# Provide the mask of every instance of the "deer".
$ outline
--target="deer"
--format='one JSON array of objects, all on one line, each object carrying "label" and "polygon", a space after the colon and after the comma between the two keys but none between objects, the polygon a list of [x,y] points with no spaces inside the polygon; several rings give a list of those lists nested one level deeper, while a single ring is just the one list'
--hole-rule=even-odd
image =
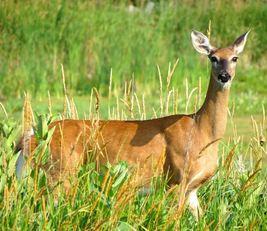
[{"label": "deer", "polygon": [[[203,34],[195,30],[191,30],[191,39],[193,46],[199,53],[207,56],[211,62],[211,71],[207,93],[203,104],[198,111],[192,114],[179,114],[147,120],[111,120],[105,121],[99,120],[97,124],[100,135],[96,136],[100,153],[97,162],[100,167],[108,162],[114,164],[121,159],[127,161],[129,166],[133,166],[138,163],[143,167],[143,185],[149,184],[152,176],[152,168],[157,164],[163,152],[164,157],[163,168],[163,173],[168,175],[168,187],[180,186],[181,182],[185,182],[185,197],[190,211],[197,220],[203,213],[197,196],[197,191],[206,181],[212,177],[217,168],[218,162],[218,147],[226,129],[228,101],[230,89],[235,74],[235,70],[239,54],[243,51],[249,31],[239,37],[230,46],[217,48],[211,45],[209,39]],[[77,171],[77,162],[81,161],[84,165],[93,160],[90,156],[92,145],[88,141],[92,135],[95,124],[90,120],[80,120],[67,119],[53,122],[49,125],[49,129],[55,128],[49,144],[49,162],[43,167],[51,182],[57,182],[62,179],[66,190],[71,187],[65,173],[71,174],[74,178]],[[28,131],[22,137],[17,145],[16,152],[21,152],[16,164],[18,177],[20,178],[25,160],[25,156],[29,156],[38,144],[32,132]]]}]

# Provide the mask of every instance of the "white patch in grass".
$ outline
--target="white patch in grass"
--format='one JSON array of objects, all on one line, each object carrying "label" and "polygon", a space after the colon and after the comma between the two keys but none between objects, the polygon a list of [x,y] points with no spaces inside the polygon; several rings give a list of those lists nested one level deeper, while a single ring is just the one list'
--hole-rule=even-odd
[{"label": "white patch in grass", "polygon": [[17,178],[20,179],[22,174],[23,167],[25,163],[25,161],[24,157],[22,153],[22,151],[21,151],[16,163],[16,168]]},{"label": "white patch in grass", "polygon": [[[27,146],[22,148],[22,151],[21,149],[20,154],[16,162],[16,168],[17,178],[20,179],[22,174],[23,168],[25,163],[25,159],[24,156],[28,156],[30,154],[26,151],[28,149],[27,148],[28,143],[30,136],[32,136],[34,133],[33,127],[31,130],[27,132],[24,138],[25,140],[25,146]],[[26,148],[26,149],[25,151],[25,148]]]}]

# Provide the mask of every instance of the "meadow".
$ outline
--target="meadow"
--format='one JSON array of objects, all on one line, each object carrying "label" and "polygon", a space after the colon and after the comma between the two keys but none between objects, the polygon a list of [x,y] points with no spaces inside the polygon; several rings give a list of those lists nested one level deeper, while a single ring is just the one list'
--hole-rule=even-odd
[{"label": "meadow", "polygon": [[[267,69],[265,64],[267,43],[267,3],[263,1],[165,1],[155,1],[152,9],[147,8],[147,1],[135,1],[136,8],[130,13],[128,1],[76,1],[58,0],[49,2],[45,1],[11,1],[0,2],[0,142],[0,226],[2,230],[266,230],[267,204],[266,160],[267,158],[265,110],[266,106]],[[207,89],[210,65],[208,60],[197,53],[191,45],[190,36],[191,29],[210,33],[212,43],[220,45],[231,44],[237,36],[251,29],[246,46],[238,61],[237,72],[231,88],[228,122],[226,134],[220,144],[219,157],[219,166],[213,178],[202,187],[198,194],[205,215],[197,223],[186,209],[186,204],[178,208],[179,197],[177,190],[167,190],[164,176],[156,178],[151,182],[152,188],[159,188],[148,195],[140,195],[139,172],[138,166],[130,169],[125,161],[114,166],[106,165],[101,173],[96,171],[93,163],[81,166],[77,178],[71,182],[73,188],[67,193],[58,190],[59,196],[55,203],[53,193],[61,187],[48,188],[46,175],[41,168],[33,168],[29,160],[22,180],[16,180],[15,163],[18,156],[13,151],[19,136],[32,124],[37,125],[36,135],[42,142],[34,158],[38,162],[46,161],[46,152],[40,156],[40,150],[47,144],[50,134],[46,127],[51,121],[62,118],[85,119],[97,118],[104,119],[148,119],[178,113],[192,113],[202,105]]]}]

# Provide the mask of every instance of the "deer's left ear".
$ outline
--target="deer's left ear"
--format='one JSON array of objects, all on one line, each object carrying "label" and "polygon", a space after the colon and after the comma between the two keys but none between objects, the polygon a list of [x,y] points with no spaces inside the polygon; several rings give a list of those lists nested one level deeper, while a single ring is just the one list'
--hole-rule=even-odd
[{"label": "deer's left ear", "polygon": [[208,38],[203,34],[197,31],[193,30],[191,32],[191,40],[194,47],[198,52],[202,54],[209,55],[214,48],[210,43]]},{"label": "deer's left ear", "polygon": [[244,34],[242,35],[237,39],[236,40],[231,46],[232,47],[236,54],[238,54],[242,52],[246,43],[247,35],[249,34],[250,30],[248,31]]}]

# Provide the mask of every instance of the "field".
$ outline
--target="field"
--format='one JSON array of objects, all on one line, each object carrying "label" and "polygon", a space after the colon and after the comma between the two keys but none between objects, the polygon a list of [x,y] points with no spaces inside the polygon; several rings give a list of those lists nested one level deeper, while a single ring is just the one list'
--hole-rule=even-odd
[{"label": "field", "polygon": [[[129,8],[129,1],[76,1],[58,0],[49,2],[45,1],[11,1],[0,2],[0,185],[0,226],[2,230],[267,230],[267,205],[267,158],[265,110],[267,103],[266,91],[267,87],[266,77],[267,73],[266,59],[267,39],[267,3],[263,1],[181,1],[177,0],[155,1],[152,9],[148,7],[148,1],[135,1],[135,8]],[[195,29],[206,34],[209,29],[211,41],[216,45],[229,45],[240,35],[251,29],[245,48],[239,58],[235,77],[231,89],[227,130],[220,144],[219,155],[219,166],[213,178],[197,192],[205,215],[197,223],[186,209],[186,204],[178,208],[179,196],[176,189],[166,190],[166,180],[162,177],[155,178],[151,183],[151,188],[159,188],[148,195],[140,195],[139,172],[138,165],[132,169],[128,167],[126,162],[121,162],[114,166],[107,165],[101,174],[94,170],[94,163],[81,167],[77,178],[71,182],[73,187],[67,194],[48,187],[45,173],[39,168],[34,168],[28,162],[24,177],[17,181],[15,170],[15,163],[18,156],[14,152],[14,147],[23,130],[33,122],[39,129],[36,133],[45,145],[49,136],[47,126],[52,117],[59,118],[90,119],[98,115],[102,119],[148,119],[178,113],[191,113],[202,105],[206,93],[210,67],[209,61],[194,50],[190,40],[190,29]],[[37,151],[34,157],[37,161],[45,161],[47,153],[40,157],[41,152]],[[55,191],[59,194],[56,201],[53,197]]]}]

